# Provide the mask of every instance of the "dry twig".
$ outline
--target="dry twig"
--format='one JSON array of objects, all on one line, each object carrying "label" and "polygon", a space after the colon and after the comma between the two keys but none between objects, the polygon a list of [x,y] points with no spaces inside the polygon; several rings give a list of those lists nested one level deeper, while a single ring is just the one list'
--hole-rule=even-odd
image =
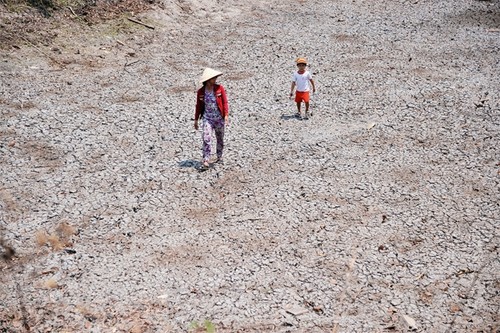
[{"label": "dry twig", "polygon": [[130,18],[127,19],[132,22],[146,27],[153,30],[155,29],[155,27],[144,23],[134,19]]}]

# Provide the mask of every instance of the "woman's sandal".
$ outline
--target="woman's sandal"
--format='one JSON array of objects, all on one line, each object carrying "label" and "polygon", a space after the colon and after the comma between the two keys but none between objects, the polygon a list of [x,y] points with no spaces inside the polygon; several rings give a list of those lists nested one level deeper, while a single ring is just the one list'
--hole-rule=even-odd
[{"label": "woman's sandal", "polygon": [[204,161],[204,163],[203,161],[200,167],[200,170],[208,170],[210,165],[209,166],[209,162],[208,161]]}]

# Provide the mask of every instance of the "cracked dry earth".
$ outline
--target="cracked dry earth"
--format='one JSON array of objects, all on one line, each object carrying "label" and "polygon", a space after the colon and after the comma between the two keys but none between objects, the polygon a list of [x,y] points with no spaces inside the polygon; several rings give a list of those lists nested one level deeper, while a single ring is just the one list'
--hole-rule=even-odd
[{"label": "cracked dry earth", "polygon": [[[499,226],[500,139],[499,87],[500,7],[498,1],[236,1],[164,1],[154,10],[135,16],[156,29],[130,24],[124,33],[106,24],[61,28],[51,45],[24,45],[1,53],[0,128],[0,216],[4,242],[17,251],[12,260],[0,262],[0,332],[291,332],[497,332],[499,328]],[[228,91],[231,114],[226,136],[225,163],[199,173],[201,136],[192,128],[195,83],[207,65],[225,72],[219,81]],[[307,56],[319,91],[312,99],[313,118],[301,121],[293,117],[296,108],[287,96],[297,56]]]}]

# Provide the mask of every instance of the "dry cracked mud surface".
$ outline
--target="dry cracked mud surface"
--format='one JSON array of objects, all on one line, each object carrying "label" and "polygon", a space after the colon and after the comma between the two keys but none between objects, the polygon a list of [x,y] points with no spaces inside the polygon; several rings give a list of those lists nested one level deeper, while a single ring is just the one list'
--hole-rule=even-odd
[{"label": "dry cracked mud surface", "polygon": [[[498,332],[499,320],[500,84],[500,1],[276,1],[162,1],[151,10],[133,16],[153,29],[125,20],[119,26],[110,24],[60,26],[52,32],[52,41],[35,45],[26,39],[0,53],[0,214],[3,242],[16,251],[15,257],[0,262],[0,332],[324,332]],[[227,88],[231,118],[226,134],[225,163],[199,173],[201,136],[192,126],[196,82],[207,65],[225,72],[219,81]],[[318,91],[312,101],[313,117],[307,121],[294,118],[295,106],[287,97],[297,56],[308,57]]]}]

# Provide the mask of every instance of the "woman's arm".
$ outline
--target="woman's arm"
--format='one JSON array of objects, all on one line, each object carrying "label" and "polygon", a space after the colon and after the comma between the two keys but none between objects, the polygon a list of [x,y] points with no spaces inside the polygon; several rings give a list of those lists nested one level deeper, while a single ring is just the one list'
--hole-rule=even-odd
[{"label": "woman's arm", "polygon": [[198,129],[198,120],[200,117],[202,113],[202,109],[204,108],[204,104],[202,100],[201,93],[201,89],[197,91],[197,93],[196,102],[194,120],[194,127],[197,131]]},{"label": "woman's arm", "polygon": [[227,119],[229,112],[228,100],[226,92],[223,86],[220,86],[221,92],[222,103],[223,111],[223,115],[224,119]]}]

